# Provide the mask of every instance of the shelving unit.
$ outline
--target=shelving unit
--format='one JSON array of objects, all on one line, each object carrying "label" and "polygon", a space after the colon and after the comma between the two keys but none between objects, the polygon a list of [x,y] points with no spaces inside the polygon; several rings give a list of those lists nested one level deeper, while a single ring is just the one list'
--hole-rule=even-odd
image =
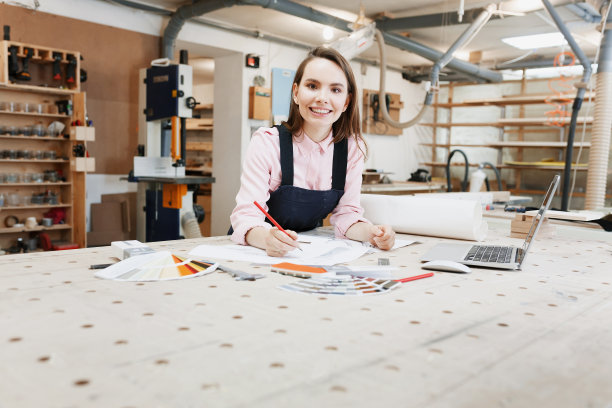
[{"label": "shelving unit", "polygon": [[[212,138],[213,124],[213,104],[198,105],[194,110],[194,113],[199,114],[200,118],[187,119],[187,139],[186,143],[187,159],[187,164],[186,168],[187,174],[208,176],[212,176],[212,162],[213,142]],[[204,208],[205,214],[204,222],[200,224],[200,229],[203,236],[211,236],[211,184],[204,184],[199,186],[196,199],[198,204]]]},{"label": "shelving unit", "polygon": [[[431,142],[420,144],[431,148],[431,161],[422,163],[432,168],[432,174],[442,176],[449,153],[456,148],[465,149],[471,167],[477,167],[482,160],[471,161],[470,157],[495,156],[495,159],[483,160],[494,163],[496,167],[502,171],[502,177],[513,194],[526,194],[540,191],[536,189],[524,187],[524,171],[563,171],[566,140],[570,120],[569,116],[555,119],[562,126],[551,126],[550,121],[544,114],[546,109],[552,109],[546,104],[564,104],[569,115],[571,106],[566,104],[568,100],[573,102],[574,92],[564,95],[556,95],[551,92],[545,93],[544,82],[549,80],[523,80],[505,82],[497,86],[504,87],[499,98],[473,99],[464,88],[459,91],[464,95],[460,101],[455,101],[458,87],[467,87],[479,94],[492,92],[492,85],[466,84],[447,84],[442,95],[436,95],[432,122],[419,124],[432,129],[432,137]],[[594,100],[595,94],[587,93],[577,124],[577,134],[584,124],[587,128],[587,134],[593,120],[592,116],[586,116],[588,100]],[[591,146],[588,140],[581,142],[577,135],[574,145],[574,152],[580,148],[587,149]],[[573,165],[572,170],[583,172],[587,169],[587,165]],[[455,163],[454,156],[452,166],[464,166],[462,160]],[[582,156],[581,163],[587,163],[586,156]],[[483,110],[482,114],[472,111],[479,108]],[[534,89],[544,91],[540,93],[530,93]],[[490,111],[497,108],[497,114]],[[541,156],[548,154],[553,157]],[[445,97],[446,101],[439,101]]]},{"label": "shelving unit", "polygon": [[[0,194],[3,202],[0,208],[0,247],[5,249],[15,244],[19,237],[26,241],[37,237],[40,232],[46,232],[52,241],[75,243],[80,247],[86,247],[85,172],[79,170],[81,162],[87,163],[94,162],[92,157],[74,157],[73,150],[77,147],[86,150],[85,141],[75,138],[76,120],[85,125],[85,94],[80,92],[80,52],[61,50],[10,41],[1,41],[0,46]],[[20,68],[26,47],[33,51],[29,66],[31,81],[25,82],[9,77],[8,54],[16,49]],[[64,213],[63,221],[50,226],[43,226],[41,221],[50,212]],[[60,64],[61,80],[53,80],[53,53],[59,53],[62,57]],[[68,55],[73,56],[74,82],[66,82],[66,68],[69,63]],[[38,226],[26,228],[25,220],[34,216]],[[52,133],[51,123],[59,124],[63,129]],[[24,225],[10,227],[6,225],[9,219]],[[88,130],[93,135],[93,127]]]}]

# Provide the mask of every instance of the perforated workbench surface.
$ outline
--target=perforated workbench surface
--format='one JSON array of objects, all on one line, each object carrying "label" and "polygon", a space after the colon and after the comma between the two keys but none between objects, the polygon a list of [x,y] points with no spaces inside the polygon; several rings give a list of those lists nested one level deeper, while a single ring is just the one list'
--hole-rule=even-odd
[{"label": "perforated workbench surface", "polygon": [[[232,263],[233,267],[267,274],[266,278],[253,282],[233,280],[221,272],[182,281],[139,283],[107,281],[94,278],[88,265],[109,262],[110,247],[0,257],[0,407],[302,407],[325,406],[457,407],[564,407],[609,406],[612,402],[612,234],[560,227],[555,238],[535,241],[522,272],[476,269],[469,275],[438,273],[432,278],[412,281],[387,294],[361,297],[304,295],[280,290],[276,287],[295,278],[270,273],[268,268]],[[394,265],[403,267],[398,277],[421,274],[418,258],[440,238],[413,237],[424,242],[386,254]],[[226,244],[227,237],[150,244],[183,255],[200,242]],[[489,236],[515,245],[521,241],[508,238],[509,226],[500,220]],[[379,255],[371,254],[355,263],[375,264]]]}]

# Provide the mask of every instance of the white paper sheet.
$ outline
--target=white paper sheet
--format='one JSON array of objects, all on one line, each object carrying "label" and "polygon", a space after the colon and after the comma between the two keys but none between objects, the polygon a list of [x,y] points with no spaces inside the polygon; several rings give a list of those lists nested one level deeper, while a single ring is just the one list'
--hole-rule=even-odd
[{"label": "white paper sheet", "polygon": [[361,204],[365,211],[364,217],[376,224],[387,224],[392,226],[396,232],[412,234],[481,241],[486,237],[488,227],[482,216],[482,209],[480,201],[448,199],[437,199],[432,197],[361,194]]},{"label": "white paper sheet", "polygon": [[283,257],[269,257],[265,251],[251,246],[237,245],[224,245],[220,246],[204,245],[198,246],[189,252],[189,255],[197,259],[223,259],[249,262],[263,264],[274,264],[284,262],[306,265],[334,265],[338,263],[349,262],[358,258],[368,252],[368,248],[358,243],[354,245],[351,241],[331,239],[323,237],[301,236],[297,240],[310,242],[300,244],[303,251],[295,249]]}]

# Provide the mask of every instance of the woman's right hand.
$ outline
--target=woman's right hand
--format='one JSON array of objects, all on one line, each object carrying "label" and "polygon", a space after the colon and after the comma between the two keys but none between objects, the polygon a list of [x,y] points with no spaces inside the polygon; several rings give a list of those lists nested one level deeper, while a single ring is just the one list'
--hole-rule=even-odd
[{"label": "woman's right hand", "polygon": [[296,232],[290,230],[286,230],[287,232],[293,239],[288,236],[277,228],[271,228],[265,236],[265,249],[268,256],[282,257],[283,256],[290,251],[298,247],[298,241],[297,243],[298,236]]},{"label": "woman's right hand", "polygon": [[[283,256],[288,252],[298,247],[299,245],[297,241],[298,236],[297,233],[291,230],[286,230],[287,234],[282,231],[277,228],[272,228],[256,227],[247,232],[245,239],[249,245],[265,250],[268,256],[272,256],[279,257]],[[288,233],[291,237],[291,238],[287,235]]]}]

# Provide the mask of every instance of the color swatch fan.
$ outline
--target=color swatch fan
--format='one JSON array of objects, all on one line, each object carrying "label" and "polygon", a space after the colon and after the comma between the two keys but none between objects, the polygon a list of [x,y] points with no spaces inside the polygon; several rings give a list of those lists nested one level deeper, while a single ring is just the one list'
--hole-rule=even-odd
[{"label": "color swatch fan", "polygon": [[95,276],[100,278],[107,279],[129,281],[154,281],[190,278],[199,276],[213,272],[219,264],[202,261],[198,261],[173,255],[168,251],[162,251],[149,254],[141,255],[128,258],[97,272]]},{"label": "color swatch fan", "polygon": [[397,281],[382,279],[366,278],[356,277],[348,275],[341,275],[337,276],[320,276],[294,282],[279,286],[279,288],[284,290],[303,293],[312,294],[341,295],[355,295],[359,296],[363,295],[380,294],[399,287],[401,283]]}]

